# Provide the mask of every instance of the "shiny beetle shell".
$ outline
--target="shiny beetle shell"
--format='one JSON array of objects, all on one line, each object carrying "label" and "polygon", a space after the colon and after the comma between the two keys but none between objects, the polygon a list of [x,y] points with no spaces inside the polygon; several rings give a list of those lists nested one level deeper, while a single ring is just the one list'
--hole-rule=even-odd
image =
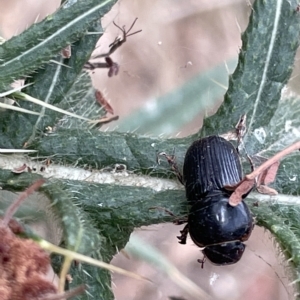
[{"label": "shiny beetle shell", "polygon": [[186,196],[189,202],[193,203],[197,201],[202,197],[209,192],[223,190],[225,185],[235,185],[241,181],[242,177],[242,170],[238,154],[233,145],[221,137],[217,136],[210,136],[196,141],[191,145],[187,151],[185,158],[183,170],[184,183],[186,190]]},{"label": "shiny beetle shell", "polygon": [[183,170],[183,178],[185,186],[187,199],[192,206],[189,213],[188,220],[188,227],[190,235],[194,243],[200,247],[205,247],[203,252],[210,261],[218,265],[223,265],[235,263],[241,258],[245,248],[243,242],[249,238],[253,228],[253,219],[248,207],[244,201],[243,201],[235,207],[229,206],[229,198],[232,192],[228,191],[224,187],[229,185],[233,186],[240,182],[242,178],[242,170],[238,154],[233,145],[221,137],[215,136],[209,136],[193,143],[186,153]]}]

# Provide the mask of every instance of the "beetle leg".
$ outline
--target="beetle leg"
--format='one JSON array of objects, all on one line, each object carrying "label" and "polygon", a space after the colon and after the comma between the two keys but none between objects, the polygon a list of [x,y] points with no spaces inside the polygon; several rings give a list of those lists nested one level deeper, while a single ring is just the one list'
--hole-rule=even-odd
[{"label": "beetle leg", "polygon": [[247,118],[246,114],[241,115],[241,116],[234,129],[224,134],[219,135],[224,138],[228,141],[233,140],[237,140],[237,145],[236,150],[240,155],[239,146],[242,145],[245,152],[245,154],[250,164],[252,173],[254,170],[254,166],[253,162],[251,158],[248,154],[247,150],[243,141],[243,138],[247,130],[246,123],[246,118]]},{"label": "beetle leg", "polygon": [[163,207],[157,206],[154,207],[150,207],[149,209],[156,209],[164,211],[165,213],[175,218],[176,219],[172,222],[176,225],[181,225],[188,222],[187,217],[180,218],[178,217],[169,210]]},{"label": "beetle leg", "polygon": [[155,207],[151,207],[148,209],[153,210],[155,209],[164,211],[164,212],[173,217],[176,217],[171,211],[163,207],[157,206],[153,206]]},{"label": "beetle leg", "polygon": [[180,231],[181,235],[176,237],[178,238],[180,244],[186,244],[186,241],[189,230],[189,228],[188,224],[183,228],[184,229]]},{"label": "beetle leg", "polygon": [[236,126],[235,127],[237,139],[237,152],[238,150],[239,144],[242,143],[243,145],[243,143],[242,139],[246,132],[246,114],[243,114],[240,118]]},{"label": "beetle leg", "polygon": [[185,218],[180,218],[182,219],[178,218],[176,219],[172,222],[176,225],[181,225],[188,222],[188,218],[187,217]]},{"label": "beetle leg", "polygon": [[206,261],[206,256],[204,255],[202,259],[198,259],[197,262],[201,264],[201,268],[203,269],[204,268],[204,264]]},{"label": "beetle leg", "polygon": [[243,114],[240,118],[236,126],[235,127],[235,131],[237,139],[237,147],[236,149],[239,154],[239,146],[242,145],[244,149],[246,156],[250,164],[252,173],[254,170],[254,165],[252,160],[248,153],[244,143],[243,140],[243,138],[247,130],[246,124],[246,120],[247,118],[246,114]]},{"label": "beetle leg", "polygon": [[237,152],[239,152],[238,150],[239,146],[242,141],[242,139],[246,132],[246,114],[243,114],[239,119],[235,127],[229,131],[225,133],[218,135],[220,136],[224,138],[224,139],[228,141],[233,140],[237,140],[237,149],[236,147]]},{"label": "beetle leg", "polygon": [[184,185],[183,178],[183,177],[177,165],[175,160],[175,156],[173,155],[168,155],[164,152],[161,152],[157,154],[157,162],[159,163],[160,161],[159,156],[162,156],[166,158],[171,168],[174,172],[178,180],[179,180],[182,185]]}]

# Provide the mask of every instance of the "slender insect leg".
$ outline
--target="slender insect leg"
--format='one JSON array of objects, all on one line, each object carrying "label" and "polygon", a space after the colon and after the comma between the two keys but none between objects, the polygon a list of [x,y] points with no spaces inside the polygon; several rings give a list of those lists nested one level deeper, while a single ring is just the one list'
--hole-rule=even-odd
[{"label": "slender insect leg", "polygon": [[157,161],[158,165],[160,161],[159,157],[162,156],[166,158],[171,168],[174,172],[176,176],[182,185],[184,185],[183,178],[183,176],[179,170],[179,169],[176,163],[175,156],[173,155],[169,155],[164,152],[161,152],[157,154]]}]

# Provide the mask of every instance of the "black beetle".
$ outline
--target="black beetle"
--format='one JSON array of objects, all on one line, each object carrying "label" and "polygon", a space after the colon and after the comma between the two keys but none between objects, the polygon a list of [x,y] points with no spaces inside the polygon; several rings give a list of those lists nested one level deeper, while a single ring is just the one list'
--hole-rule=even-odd
[{"label": "black beetle", "polygon": [[[245,202],[241,201],[236,207],[229,204],[229,198],[232,193],[228,187],[237,185],[242,179],[242,169],[238,153],[232,144],[221,137],[217,136],[209,136],[196,141],[188,149],[185,157],[183,169],[183,183],[185,187],[187,200],[191,206],[185,228],[181,231],[180,243],[185,244],[188,232],[195,244],[203,249],[202,252],[211,262],[217,265],[226,265],[238,262],[242,256],[245,249],[244,241],[248,239],[252,231],[254,224],[253,218],[249,209]],[[244,199],[249,192],[243,196]]]}]

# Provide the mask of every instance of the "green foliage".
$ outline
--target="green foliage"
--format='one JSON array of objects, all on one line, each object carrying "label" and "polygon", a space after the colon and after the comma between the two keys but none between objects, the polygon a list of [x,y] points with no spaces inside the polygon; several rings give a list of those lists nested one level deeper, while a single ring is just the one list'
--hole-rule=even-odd
[{"label": "green foliage", "polygon": [[248,28],[242,35],[243,44],[239,56],[239,63],[234,73],[230,77],[228,90],[225,96],[224,101],[216,115],[205,120],[202,130],[201,136],[213,134],[221,128],[226,131],[231,129],[233,120],[238,120],[241,115],[246,113],[248,118],[248,133],[251,133],[255,128],[268,125],[278,106],[278,102],[281,96],[282,89],[287,82],[293,69],[294,59],[299,42],[299,16],[296,10],[297,5],[297,1],[280,1],[255,1],[253,5],[253,11],[250,17]]},{"label": "green foliage", "polygon": [[[245,141],[248,153],[269,156],[299,139],[300,125],[299,117],[300,104],[299,98],[281,93],[290,76],[299,42],[300,22],[296,1],[276,0],[257,0],[254,5],[248,28],[242,35],[243,44],[239,57],[238,66],[229,81],[229,87],[223,104],[215,115],[206,119],[200,134],[182,139],[168,139],[152,138],[128,133],[104,132],[89,128],[86,124],[47,110],[44,117],[40,118],[11,111],[0,112],[0,148],[21,148],[26,141],[30,148],[38,151],[39,156],[48,157],[53,156],[54,163],[70,165],[76,162],[78,167],[90,166],[100,168],[117,163],[124,163],[129,170],[154,176],[166,177],[170,175],[166,162],[157,167],[156,156],[157,150],[172,153],[175,148],[178,165],[182,165],[185,152],[191,141],[199,137],[231,130],[241,115],[247,112],[249,128]],[[111,7],[115,1],[73,1],[69,6],[65,6],[42,22],[34,25],[23,33],[0,46],[0,79],[2,92],[15,79],[35,73],[30,79],[34,84],[25,90],[29,95],[80,114],[94,92],[87,74],[82,73],[82,67],[89,57],[99,36],[86,35],[87,30],[102,31],[97,22]],[[89,183],[82,181],[63,180],[59,182],[50,179],[40,191],[47,195],[52,203],[53,210],[62,223],[65,245],[69,248],[110,262],[117,249],[124,247],[134,227],[158,223],[171,220],[170,216],[159,210],[149,210],[153,206],[168,207],[175,215],[184,215],[187,211],[183,190],[156,191],[143,187]],[[298,281],[300,264],[299,209],[297,205],[272,205],[268,205],[253,209],[260,225],[265,226],[276,236],[295,268],[295,276]],[[90,292],[99,299],[113,299],[110,287],[110,275],[96,268],[84,265],[74,270],[74,286],[85,281],[90,287]],[[300,195],[299,154],[293,154],[284,160],[279,171],[276,188],[280,193]],[[39,176],[29,173],[18,175],[0,169],[0,188],[16,191],[25,188]],[[68,44],[72,44],[72,58],[63,60],[57,53]],[[176,97],[167,110],[172,107],[171,113],[185,106]],[[52,126],[61,125],[53,135],[43,135],[45,126]],[[19,102],[22,107],[36,111],[40,109],[36,105]],[[200,78],[196,77],[188,87],[187,92],[191,91]],[[146,120],[140,125],[146,128],[154,121]],[[72,68],[49,62],[51,58]],[[186,86],[178,90],[175,94],[185,94]],[[77,299],[93,299],[87,294]],[[91,109],[86,116],[92,116],[95,110]]]},{"label": "green foliage", "polygon": [[86,33],[91,23],[95,22],[108,11],[115,1],[111,0],[101,1],[91,0],[85,1],[75,1],[66,3],[54,14],[47,17],[40,23],[32,25],[30,28],[20,35],[11,39],[0,46],[0,55],[1,63],[0,80],[2,87],[10,83],[15,79],[19,79],[22,76],[27,75],[49,61],[53,56],[65,47],[78,40]]},{"label": "green foliage", "polygon": [[257,218],[258,225],[263,226],[269,230],[275,236],[281,247],[285,256],[288,258],[293,270],[296,286],[299,291],[300,285],[299,286],[300,270],[300,246],[299,242],[300,236],[300,228],[299,224],[300,210],[299,205],[288,205],[273,203],[267,203],[252,208],[253,212],[257,215],[258,219]]}]

